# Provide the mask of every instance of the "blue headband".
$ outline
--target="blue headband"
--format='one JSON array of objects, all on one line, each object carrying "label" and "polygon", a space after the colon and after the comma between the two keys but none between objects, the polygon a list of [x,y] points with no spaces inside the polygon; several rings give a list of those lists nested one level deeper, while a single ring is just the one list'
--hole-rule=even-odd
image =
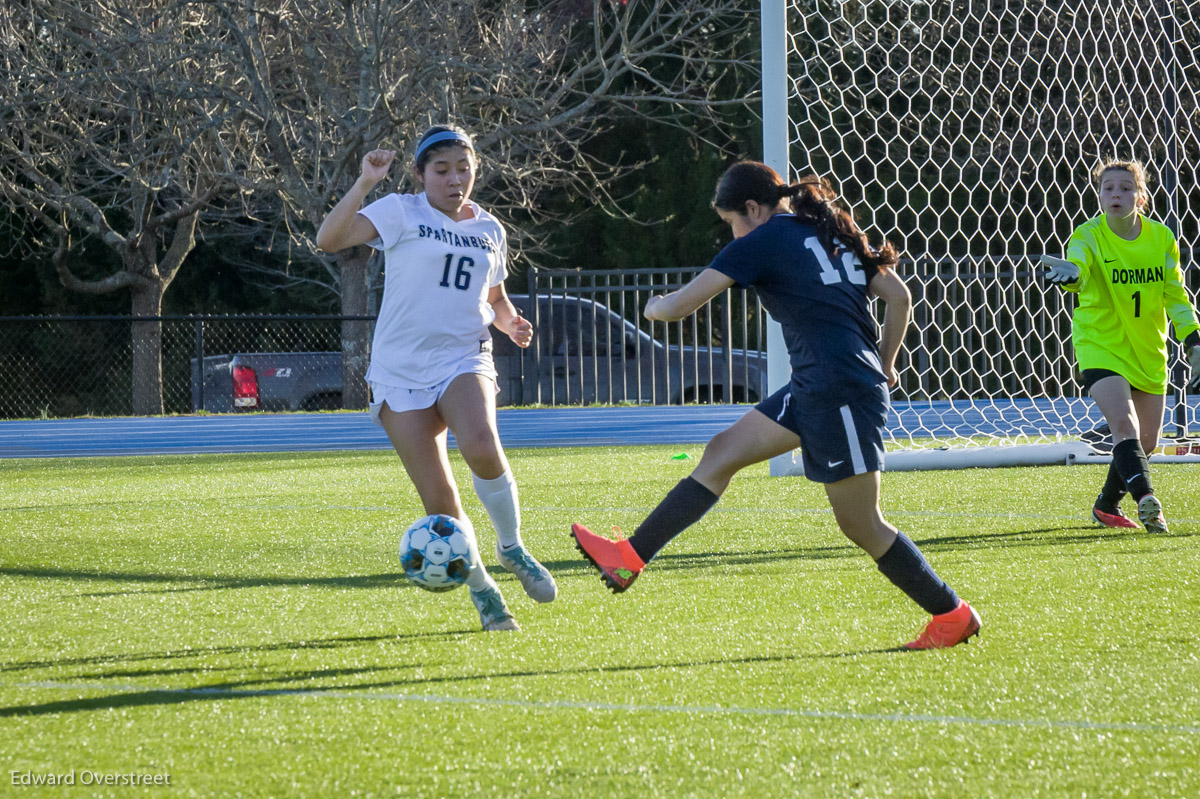
[{"label": "blue headband", "polygon": [[468,148],[472,150],[474,149],[471,139],[465,134],[456,131],[448,130],[439,132],[430,136],[423,141],[416,151],[415,160],[419,161],[422,153],[432,145],[442,142],[449,141],[458,141]]}]

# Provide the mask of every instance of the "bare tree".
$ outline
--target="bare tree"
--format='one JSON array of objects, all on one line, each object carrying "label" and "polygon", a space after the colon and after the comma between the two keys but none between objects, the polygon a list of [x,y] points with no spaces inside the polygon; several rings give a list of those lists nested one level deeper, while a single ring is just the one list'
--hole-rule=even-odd
[{"label": "bare tree", "polygon": [[[538,218],[543,191],[565,190],[589,204],[617,206],[607,187],[634,163],[598,163],[587,156],[586,144],[622,116],[653,117],[667,124],[693,129],[722,105],[747,103],[749,90],[720,99],[715,90],[729,79],[756,86],[756,59],[733,57],[735,42],[757,34],[753,3],[742,0],[669,0],[510,2],[499,0],[275,0],[211,0],[222,17],[212,34],[228,45],[228,64],[220,70],[232,101],[251,122],[229,143],[262,205],[259,216],[288,236],[288,246],[312,253],[312,235],[330,207],[357,177],[362,156],[377,146],[396,148],[411,156],[411,143],[428,124],[452,121],[473,131],[482,166],[476,195],[503,218],[521,214]],[[314,277],[339,294],[343,315],[368,315],[368,249],[358,248],[321,262],[323,272]],[[349,321],[343,328],[343,397],[346,407],[363,407],[368,348],[366,323]],[[516,252],[528,241],[520,230],[511,231]],[[410,177],[400,173],[395,180],[403,186]]]},{"label": "bare tree", "polygon": [[[61,0],[22,0],[5,4],[0,25],[0,195],[35,222],[31,246],[49,249],[62,284],[74,291],[98,294],[129,290],[134,317],[151,317],[161,314],[163,295],[194,245],[201,212],[235,174],[221,140],[221,130],[229,128],[230,101],[221,94],[204,90],[220,68],[220,42],[195,34],[204,28],[205,8],[150,0],[105,0],[83,4]],[[160,322],[137,321],[132,326],[132,395],[135,414],[163,413]],[[121,268],[108,275],[88,274],[68,257],[86,239],[100,240],[116,254]]]},{"label": "bare tree", "polygon": [[[598,163],[587,156],[586,144],[622,116],[652,117],[689,130],[723,104],[744,104],[746,91],[719,99],[714,89],[731,75],[751,86],[755,69],[732,44],[757,32],[745,13],[748,0],[552,0],[540,3],[493,0],[150,0],[77,2],[66,0],[17,0],[4,5],[0,26],[0,194],[35,224],[30,246],[49,249],[62,283],[75,291],[101,293],[129,290],[135,317],[159,315],[164,294],[192,248],[203,220],[231,227],[233,216],[259,224],[266,235],[322,267],[315,277],[336,292],[348,317],[368,314],[368,250],[361,248],[319,261],[310,238],[332,204],[356,177],[363,154],[380,145],[411,152],[410,143],[427,124],[451,120],[474,131],[483,169],[477,196],[503,217],[538,216],[543,191],[566,190],[586,203],[616,207],[607,187],[634,163]],[[133,331],[133,392],[135,413],[161,413],[161,327],[155,322],[137,322]],[[348,321],[343,329],[345,404],[360,408],[366,400],[367,324]],[[99,276],[71,258],[85,240],[100,240],[116,254],[120,269]],[[528,241],[513,230],[514,251]]]}]

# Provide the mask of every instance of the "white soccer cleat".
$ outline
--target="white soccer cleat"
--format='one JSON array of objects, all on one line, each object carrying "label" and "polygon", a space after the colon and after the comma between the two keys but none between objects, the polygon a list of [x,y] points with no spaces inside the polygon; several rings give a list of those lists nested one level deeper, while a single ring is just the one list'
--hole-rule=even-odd
[{"label": "white soccer cleat", "polygon": [[498,588],[492,587],[478,591],[471,589],[469,594],[480,615],[482,631],[515,631],[521,629],[508,608]]},{"label": "white soccer cleat", "polygon": [[528,596],[541,604],[553,601],[557,595],[557,586],[552,576],[546,568],[532,557],[522,546],[515,546],[504,549],[497,545],[496,553],[500,564],[507,570],[516,576]]},{"label": "white soccer cleat", "polygon": [[1147,494],[1138,502],[1138,517],[1148,533],[1165,534],[1169,532],[1162,510],[1161,502],[1152,494]]}]

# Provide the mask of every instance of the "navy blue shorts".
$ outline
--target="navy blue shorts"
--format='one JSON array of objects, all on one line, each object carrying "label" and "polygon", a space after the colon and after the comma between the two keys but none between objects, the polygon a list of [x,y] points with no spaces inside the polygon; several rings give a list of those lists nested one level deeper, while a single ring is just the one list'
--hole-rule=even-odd
[{"label": "navy blue shorts", "polygon": [[883,431],[886,425],[889,409],[889,399],[885,384],[880,384],[876,390],[866,392],[849,403],[829,410],[809,411],[796,405],[788,386],[781,389],[757,405],[755,409],[800,437],[805,476],[810,480],[821,483],[833,483],[855,475],[884,470]]}]

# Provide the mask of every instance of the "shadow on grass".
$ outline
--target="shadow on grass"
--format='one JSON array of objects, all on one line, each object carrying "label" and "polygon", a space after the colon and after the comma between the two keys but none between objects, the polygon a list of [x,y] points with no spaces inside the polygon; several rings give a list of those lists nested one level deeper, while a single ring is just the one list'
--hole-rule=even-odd
[{"label": "shadow on grass", "polygon": [[[368,575],[326,576],[254,576],[175,574],[127,571],[103,572],[45,567],[0,567],[0,577],[10,577],[98,583],[130,583],[165,587],[122,590],[80,592],[77,596],[88,598],[149,595],[278,587],[303,587],[337,589],[376,589],[381,588],[420,589],[400,572]],[[654,571],[674,570],[717,565],[747,565],[791,561],[863,556],[861,551],[851,544],[840,546],[734,552],[708,552],[659,555],[654,561]],[[593,568],[581,558],[577,560],[541,561],[550,572],[558,574]],[[488,571],[499,578],[507,577],[508,572],[498,565],[487,564]]]},{"label": "shadow on grass", "polygon": [[[1053,547],[1111,541],[1116,539],[1160,542],[1166,539],[1194,537],[1200,533],[1186,532],[1163,535],[1148,533],[1144,530],[1115,531],[1089,524],[1080,524],[1005,532],[912,538],[922,550],[933,551],[1012,548],[1021,547]],[[839,545],[768,550],[661,554],[655,557],[648,571],[675,570],[717,565],[728,566],[757,565],[780,562],[850,558],[867,559],[866,553],[847,541]],[[573,565],[587,564],[581,560],[569,562]]]},{"label": "shadow on grass", "polygon": [[37,568],[0,567],[0,577],[15,577],[101,583],[110,582],[120,583],[171,584],[170,588],[155,590],[93,592],[80,595],[93,597],[268,587],[284,587],[293,586],[343,589],[406,588],[419,588],[408,580],[401,571],[368,575],[322,576],[227,576],[184,574],[166,574],[134,571],[102,572],[41,567]]},{"label": "shadow on grass", "polygon": [[[151,572],[123,571],[106,572],[48,567],[25,567],[9,566],[0,568],[0,577],[8,577],[100,583],[127,583],[170,586],[162,588],[148,588],[132,590],[95,591],[77,594],[83,597],[104,597],[226,590],[268,587],[306,587],[340,589],[366,589],[387,588],[420,589],[416,584],[406,579],[402,572],[361,575],[329,576],[306,575],[302,576],[260,576],[169,574]],[[561,561],[541,561],[551,572],[566,572],[582,566],[584,561],[565,560]],[[485,564],[489,572],[497,576],[508,575],[507,571],[495,564]]]},{"label": "shadow on grass", "polygon": [[[238,645],[190,648],[177,651],[100,655],[78,658],[16,662],[0,664],[0,673],[46,668],[154,661],[165,661],[225,654],[249,654],[282,651],[315,650],[330,650],[373,643],[414,641],[424,639],[452,638],[477,632],[477,628],[471,629],[435,631],[417,633],[368,636],[355,636],[251,645]],[[144,675],[156,673],[148,670],[136,673]],[[202,671],[204,667],[196,667],[190,671]],[[119,676],[115,672],[106,676]]]},{"label": "shadow on grass", "polygon": [[[408,679],[380,680],[350,685],[266,688],[261,686],[284,683],[304,683],[318,680],[422,668],[424,664],[328,669],[280,673],[259,678],[172,689],[147,689],[117,685],[111,688],[117,692],[89,698],[61,700],[37,704],[0,707],[0,717],[23,717],[144,706],[176,705],[199,701],[220,701],[269,697],[306,696],[352,697],[361,692],[370,699],[369,692],[381,689],[421,689],[436,685],[586,674],[597,675],[646,672],[657,672],[663,669],[683,669],[751,665],[910,652],[901,647],[834,653],[771,655],[598,667],[592,666],[560,669],[526,670]],[[160,672],[112,672],[101,675],[87,675],[85,678],[169,674],[181,673],[188,670],[173,669]],[[69,682],[40,683],[43,687],[65,688]],[[80,690],[102,690],[104,686],[79,685]],[[31,683],[24,687],[37,688],[39,683]],[[280,649],[289,646],[284,644],[270,647]]]},{"label": "shadow on grass", "polygon": [[[171,586],[157,589],[103,591],[83,593],[83,597],[98,597],[291,586],[340,589],[419,588],[398,572],[364,575],[328,576],[233,576],[178,574],[127,571],[105,572],[51,568],[0,567],[0,576],[91,582],[158,584]],[[1065,544],[1086,544],[1116,540],[1157,542],[1196,537],[1200,531],[1172,532],[1165,535],[1149,533],[1142,529],[1117,531],[1087,523],[1001,532],[913,538],[921,548],[930,551],[1059,546]],[[838,543],[825,546],[734,551],[667,553],[656,556],[650,572],[714,566],[741,566],[800,561],[866,557],[859,548],[844,540]],[[564,573],[593,568],[581,558],[542,562],[553,573]],[[498,576],[508,575],[501,567],[489,563],[488,570]]]},{"label": "shadow on grass", "polygon": [[1198,536],[1200,532],[1172,532],[1165,534],[1150,533],[1143,529],[1133,530],[1116,530],[1085,523],[1068,526],[1059,526],[1002,533],[989,533],[923,538],[915,541],[921,548],[932,550],[1014,547],[1058,546],[1064,544],[1087,544],[1100,542],[1131,541],[1159,542],[1172,539],[1183,539]]}]

